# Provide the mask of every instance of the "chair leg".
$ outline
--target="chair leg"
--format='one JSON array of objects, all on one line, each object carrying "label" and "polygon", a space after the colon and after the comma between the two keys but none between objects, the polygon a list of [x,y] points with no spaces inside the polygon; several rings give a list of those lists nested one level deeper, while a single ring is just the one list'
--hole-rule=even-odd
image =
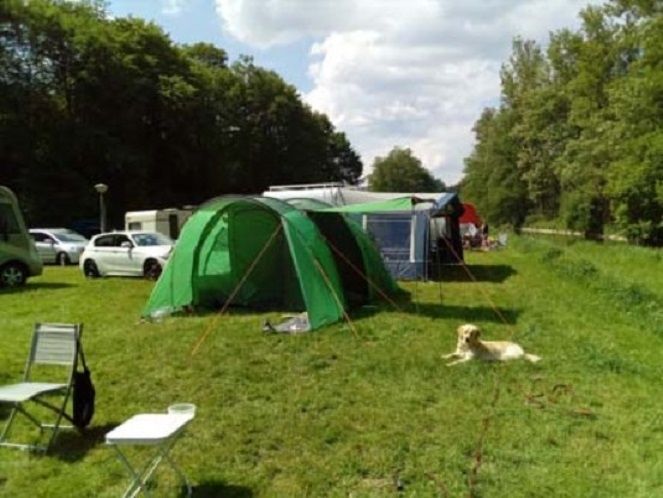
[{"label": "chair leg", "polygon": [[[47,424],[42,422],[31,414],[19,403],[14,403],[13,408],[7,421],[0,437],[0,446],[14,447],[47,452],[49,450],[61,428],[61,423],[63,418],[71,419],[65,412],[71,388],[65,394],[61,406],[55,406],[45,401],[38,398],[33,398],[32,401],[55,412],[56,416],[54,424]],[[29,444],[7,443],[6,440],[9,436],[10,428],[13,423],[17,413],[21,414],[40,429],[40,435],[39,442],[43,437],[43,430],[48,429],[52,431],[45,445],[37,444]]]},{"label": "chair leg", "polygon": [[71,392],[71,386],[69,386],[64,394],[62,404],[61,406],[56,406],[41,399],[37,398],[32,399],[34,402],[52,410],[57,414],[56,419],[54,424],[47,424],[41,423],[39,424],[41,431],[45,428],[52,430],[52,432],[45,447],[47,452],[50,448],[56,437],[59,431],[61,422],[63,417],[70,419],[65,412],[67,403]]},{"label": "chair leg", "polygon": [[29,421],[41,428],[39,421],[25,410],[20,403],[14,403],[14,406],[6,423],[2,433],[0,436],[0,446],[5,447],[16,448],[26,450],[45,451],[45,447],[38,445],[6,442],[9,436],[11,426],[12,426],[17,413],[23,414]]},{"label": "chair leg", "polygon": [[59,431],[61,422],[65,411],[70,391],[70,388],[64,397],[62,405],[59,411],[58,411],[56,420],[54,425],[52,429],[52,433],[46,445],[47,451],[51,446],[55,439]]},{"label": "chair leg", "polygon": [[18,410],[18,404],[14,402],[14,404],[9,417],[3,429],[2,434],[0,434],[0,443],[4,442],[8,436],[16,414]]}]

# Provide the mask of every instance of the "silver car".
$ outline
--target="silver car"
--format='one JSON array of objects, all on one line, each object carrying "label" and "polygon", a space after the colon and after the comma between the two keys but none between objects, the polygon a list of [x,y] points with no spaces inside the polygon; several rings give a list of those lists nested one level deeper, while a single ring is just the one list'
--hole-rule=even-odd
[{"label": "silver car", "polygon": [[53,263],[63,265],[78,263],[80,256],[88,242],[86,238],[72,230],[61,228],[49,228],[47,229],[30,229],[29,232],[34,240],[37,250],[41,258],[44,263]]}]

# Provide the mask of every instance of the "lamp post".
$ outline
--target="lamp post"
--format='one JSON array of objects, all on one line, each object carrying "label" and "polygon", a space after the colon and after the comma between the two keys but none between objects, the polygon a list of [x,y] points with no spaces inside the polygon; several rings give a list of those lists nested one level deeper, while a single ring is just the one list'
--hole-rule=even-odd
[{"label": "lamp post", "polygon": [[100,229],[101,233],[106,232],[106,208],[103,195],[108,191],[108,186],[103,183],[99,183],[93,186],[99,195],[100,220]]}]

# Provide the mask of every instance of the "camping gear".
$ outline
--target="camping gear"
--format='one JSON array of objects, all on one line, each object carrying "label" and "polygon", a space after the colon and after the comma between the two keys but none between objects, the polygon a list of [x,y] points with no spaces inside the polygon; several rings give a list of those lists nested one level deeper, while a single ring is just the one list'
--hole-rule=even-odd
[{"label": "camping gear", "polygon": [[386,270],[376,249],[363,231],[341,215],[328,216],[321,222],[283,201],[261,197],[218,197],[201,206],[184,227],[176,246],[143,311],[145,317],[159,316],[183,309],[198,308],[213,308],[228,304],[263,309],[276,309],[307,312],[311,330],[342,320],[347,308],[373,300],[379,295],[392,293],[398,289]]},{"label": "camping gear", "polygon": [[442,264],[463,262],[463,249],[459,229],[458,218],[462,212],[462,205],[455,193],[436,194],[420,194],[379,201],[345,205],[326,209],[320,212],[327,213],[332,212],[360,216],[362,224],[375,241],[387,267],[394,278],[408,280],[437,278]]},{"label": "camping gear", "polygon": [[78,429],[83,429],[89,425],[94,414],[95,406],[96,391],[91,379],[91,373],[85,361],[85,356],[79,341],[78,348],[79,354],[83,370],[83,372],[75,371],[73,385],[73,411],[72,422]]},{"label": "camping gear", "polygon": [[306,312],[293,316],[288,316],[286,320],[273,326],[267,319],[263,327],[263,332],[268,332],[288,334],[292,335],[310,331],[310,324],[307,313]]},{"label": "camping gear", "polygon": [[437,279],[441,270],[441,264],[460,264],[463,260],[463,247],[458,218],[463,214],[463,207],[456,193],[435,192],[431,193],[415,193],[371,192],[334,183],[303,185],[273,186],[262,195],[298,203],[297,207],[306,211],[320,209],[303,200],[321,201],[329,204],[357,222],[372,238],[379,249],[385,264],[394,278],[406,280],[419,279]]},{"label": "camping gear", "polygon": [[176,403],[168,406],[167,413],[171,414],[186,415],[194,416],[196,411],[196,405],[191,403]]},{"label": "camping gear", "polygon": [[[167,414],[138,414],[129,419],[122,424],[106,434],[106,443],[114,448],[119,458],[130,473],[132,479],[122,498],[137,496],[142,491],[146,492],[146,485],[161,463],[165,460],[183,482],[187,490],[187,496],[191,496],[192,488],[185,475],[169,454],[173,447],[183,434],[187,425],[194,419],[194,413],[182,414],[165,413]],[[140,446],[155,447],[155,452],[143,469],[139,470],[131,463],[122,450],[126,446]]]},{"label": "camping gear", "polygon": [[[72,428],[69,426],[61,426],[62,419],[65,418],[73,423],[72,417],[65,413],[67,402],[71,393],[79,355],[82,324],[69,324],[37,323],[35,327],[25,368],[23,382],[0,387],[0,403],[14,405],[0,437],[0,446],[47,451],[54,440],[60,428]],[[36,444],[23,444],[7,442],[10,430],[17,414],[21,414],[41,430],[49,428],[52,432],[46,445]],[[66,381],[61,383],[33,381],[35,366],[50,366],[66,367]],[[30,401],[52,410],[56,415],[54,423],[44,423],[25,409],[24,404]],[[45,401],[43,396],[61,395],[61,404],[55,405]]]}]

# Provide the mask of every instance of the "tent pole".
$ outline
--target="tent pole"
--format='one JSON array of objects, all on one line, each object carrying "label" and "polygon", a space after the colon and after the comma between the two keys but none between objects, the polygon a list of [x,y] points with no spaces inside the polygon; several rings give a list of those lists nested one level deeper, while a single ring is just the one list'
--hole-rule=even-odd
[{"label": "tent pole", "polygon": [[[415,265],[415,297],[414,301],[416,314],[419,314],[418,297],[418,288],[420,277],[418,273],[417,265],[416,260],[416,252],[414,257]],[[415,213],[414,202],[412,202],[411,207],[411,236],[415,244],[417,240],[414,240],[416,233],[416,221]]]},{"label": "tent pole", "polygon": [[400,307],[378,286],[366,275],[360,270],[338,249],[328,238],[323,235],[323,236],[331,248],[361,277],[372,287],[389,303],[398,311],[402,311]]},{"label": "tent pole", "polygon": [[226,301],[221,309],[205,331],[197,341],[192,350],[191,355],[195,355],[202,344],[210,334],[219,317],[223,315],[249,276],[269,247],[273,241],[283,228],[280,222],[272,234],[240,280],[235,288]]},{"label": "tent pole", "polygon": [[[479,288],[484,297],[488,302],[495,313],[500,319],[503,323],[509,327],[511,331],[509,338],[511,338],[515,332],[515,329],[508,321],[504,316],[490,297],[481,286]],[[474,283],[478,283],[476,278],[469,269],[465,262],[460,258],[450,242],[443,236],[443,239],[454,256],[458,262],[463,268],[469,277]]]},{"label": "tent pole", "polygon": [[[341,311],[355,337],[358,338],[358,333],[346,310],[342,302],[336,293],[327,274],[315,255],[305,243],[297,227],[293,225],[291,225],[295,234],[298,236],[304,247],[309,253],[316,267],[321,274],[324,280]],[[287,218],[283,218],[286,223],[290,223]]]},{"label": "tent pole", "polygon": [[442,306],[443,302],[443,292],[442,288],[441,269],[441,263],[439,246],[438,239],[436,239],[436,264],[437,268],[436,270],[438,283],[440,303]]},{"label": "tent pole", "polygon": [[325,281],[336,301],[343,314],[355,337],[358,338],[358,333],[355,327],[343,305],[336,293],[326,273],[320,264],[315,256],[313,256],[313,261],[316,267],[323,277]]}]

